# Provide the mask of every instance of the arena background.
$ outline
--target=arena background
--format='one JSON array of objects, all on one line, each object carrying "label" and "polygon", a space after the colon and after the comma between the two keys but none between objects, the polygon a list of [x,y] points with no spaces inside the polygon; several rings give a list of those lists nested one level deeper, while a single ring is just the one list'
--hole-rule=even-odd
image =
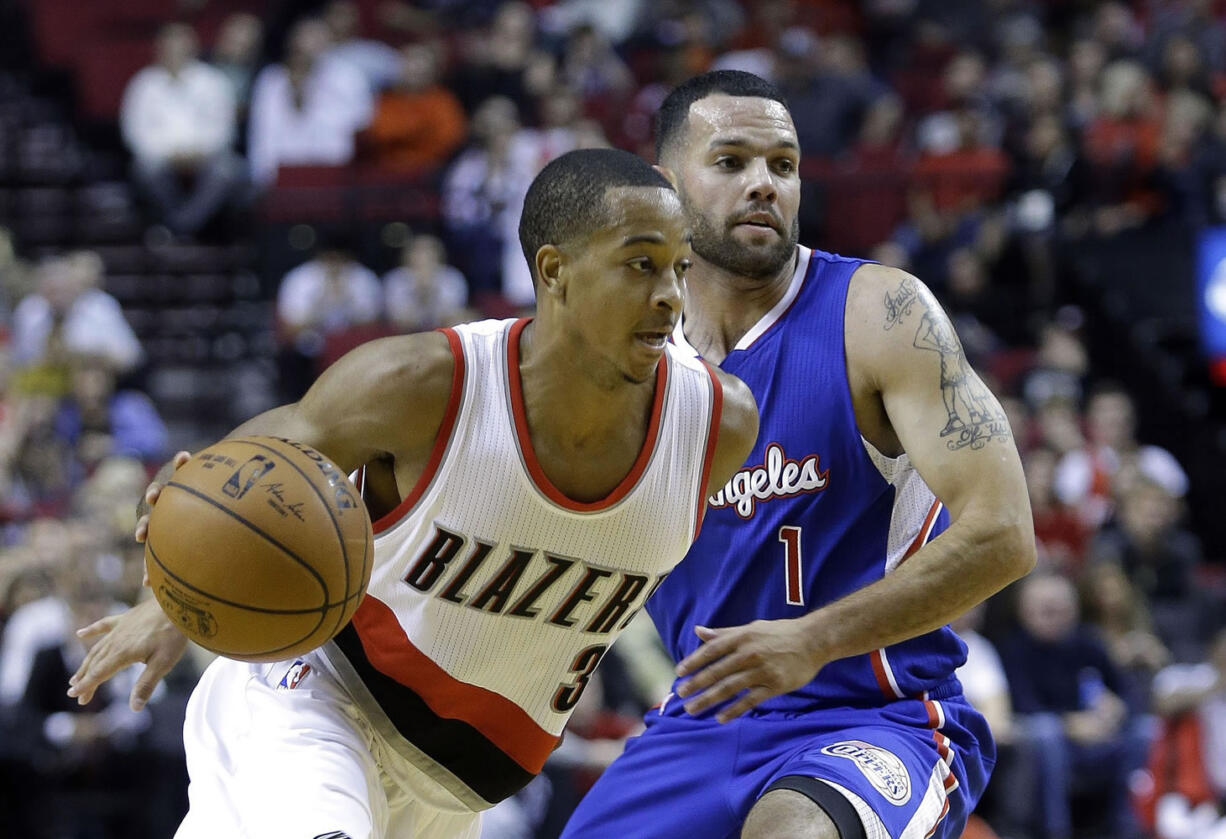
[{"label": "arena background", "polygon": [[[0,0],[0,822],[5,836],[169,838],[186,804],[179,729],[185,700],[205,657],[188,657],[143,714],[127,712],[124,680],[84,709],[64,697],[65,681],[83,655],[70,630],[138,596],[142,555],[130,540],[134,504],[152,471],[178,448],[198,448],[254,413],[298,395],[320,368],[360,340],[531,309],[514,230],[526,184],[548,159],[577,146],[612,144],[652,157],[651,115],[673,84],[713,66],[749,69],[776,80],[789,98],[803,147],[802,243],[907,268],[929,283],[954,317],[970,356],[1006,404],[1027,466],[1043,572],[1076,588],[1082,630],[1109,654],[1111,673],[1058,673],[1027,656],[1037,618],[1018,615],[1015,590],[997,596],[964,629],[1003,658],[974,654],[967,673],[1004,744],[997,779],[967,836],[1044,837],[1210,836],[1213,805],[1226,794],[1226,750],[1211,744],[1225,725],[1217,691],[1226,570],[1226,4],[1215,0],[659,0],[259,2],[224,0]],[[487,820],[492,837],[550,837],[668,680],[669,667],[644,625],[619,645],[543,778]],[[1058,790],[1026,731],[1041,712],[1084,712],[1098,721],[1072,739],[1067,758],[1114,771],[1076,771]],[[1069,804],[1071,834],[1036,812],[1041,791]],[[1078,707],[1046,707],[1044,684],[1075,680]],[[170,94],[155,61],[196,74],[181,94]],[[1061,607],[1060,585],[1036,594],[1036,609]],[[1098,702],[1103,674],[1120,707]]]}]

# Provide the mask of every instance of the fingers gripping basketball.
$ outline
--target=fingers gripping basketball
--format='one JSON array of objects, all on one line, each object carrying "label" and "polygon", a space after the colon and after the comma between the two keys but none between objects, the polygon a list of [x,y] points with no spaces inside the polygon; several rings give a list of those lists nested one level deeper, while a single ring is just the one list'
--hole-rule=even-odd
[{"label": "fingers gripping basketball", "polygon": [[150,584],[163,610],[190,639],[221,655],[248,661],[272,661],[299,655],[331,639],[355,612],[371,576],[371,523],[357,491],[340,470],[321,454],[299,443],[272,437],[247,437],[224,440],[194,455],[163,487],[149,519],[145,551]]}]

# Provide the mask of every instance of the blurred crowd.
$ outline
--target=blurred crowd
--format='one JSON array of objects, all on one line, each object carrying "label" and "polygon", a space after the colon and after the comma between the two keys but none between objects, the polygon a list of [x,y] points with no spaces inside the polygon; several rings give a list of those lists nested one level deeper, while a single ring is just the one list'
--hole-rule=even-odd
[{"label": "blurred crowd", "polygon": [[[253,237],[251,209],[297,167],[344,167],[427,180],[438,196],[438,219],[397,241],[398,265],[374,266],[350,229],[320,230],[298,266],[269,283],[283,396],[296,398],[324,366],[363,339],[531,310],[532,288],[515,233],[523,194],[541,166],[571,148],[612,144],[652,157],[652,114],[673,84],[711,67],[746,69],[773,80],[788,96],[803,149],[802,242],[908,269],[932,286],[953,316],[970,357],[1006,405],[1025,464],[1041,559],[1039,570],[961,621],[971,655],[960,676],[1001,742],[996,778],[966,836],[1011,839],[1226,837],[1226,599],[1221,557],[1206,556],[1187,524],[1188,465],[1139,435],[1137,404],[1128,389],[1097,374],[1065,265],[1070,247],[1113,242],[1152,225],[1202,226],[1226,221],[1226,4],[1216,0],[668,0],[496,2],[492,0],[337,1],[235,11],[205,45],[190,24],[169,21],[155,36],[155,61],[130,79],[117,121],[132,180],[149,212],[144,244],[159,248]],[[178,720],[201,660],[187,660],[143,715],[128,713],[123,681],[84,708],[68,702],[62,689],[85,651],[72,630],[139,597],[143,554],[130,538],[137,497],[172,447],[166,426],[142,388],[159,359],[147,356],[107,287],[103,260],[87,249],[32,255],[9,236],[0,237],[0,765],[0,813],[31,837],[169,836],[184,799]],[[489,815],[487,835],[506,839],[554,837],[574,802],[666,688],[671,669],[645,625],[618,644],[543,777]]]}]

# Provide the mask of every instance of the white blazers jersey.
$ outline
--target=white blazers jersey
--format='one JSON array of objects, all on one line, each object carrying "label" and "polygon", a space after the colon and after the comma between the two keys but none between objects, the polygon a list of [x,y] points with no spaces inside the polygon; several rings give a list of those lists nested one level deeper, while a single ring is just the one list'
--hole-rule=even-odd
[{"label": "white blazers jersey", "polygon": [[537,461],[529,437],[518,366],[519,338],[527,320],[481,322],[444,330],[455,356],[452,396],[429,462],[417,484],[396,510],[375,524],[374,569],[368,592],[354,619],[326,649],[327,656],[375,725],[407,759],[444,787],[467,809],[482,810],[517,791],[541,770],[601,656],[689,548],[701,524],[706,484],[723,402],[719,382],[702,362],[685,358],[670,345],[658,367],[654,403],[645,442],[630,473],[605,499],[587,504],[571,500],[552,485]]}]

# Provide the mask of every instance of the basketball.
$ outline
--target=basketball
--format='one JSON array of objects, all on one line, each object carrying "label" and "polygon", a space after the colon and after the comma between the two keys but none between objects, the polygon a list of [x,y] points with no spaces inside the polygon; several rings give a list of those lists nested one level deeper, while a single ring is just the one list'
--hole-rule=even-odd
[{"label": "basketball", "polygon": [[256,436],[224,440],[199,452],[175,472],[163,488],[149,518],[144,554],[150,585],[163,610],[192,641],[220,655],[244,661],[275,661],[297,656],[324,644],[345,626],[357,608],[369,582],[372,563],[372,527],[360,495],[342,471],[321,454],[304,445],[279,438]]}]

